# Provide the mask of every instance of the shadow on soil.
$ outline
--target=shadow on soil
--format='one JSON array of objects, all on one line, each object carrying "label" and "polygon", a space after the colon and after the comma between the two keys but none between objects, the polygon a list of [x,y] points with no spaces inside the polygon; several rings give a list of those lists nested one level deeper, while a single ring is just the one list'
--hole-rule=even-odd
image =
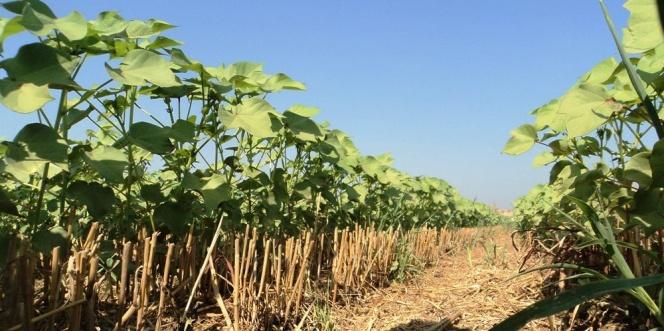
[{"label": "shadow on soil", "polygon": [[412,331],[416,330],[431,331],[472,331],[468,328],[461,328],[455,327],[453,321],[446,318],[438,321],[431,321],[416,319],[411,320],[410,322],[393,327],[388,331]]}]

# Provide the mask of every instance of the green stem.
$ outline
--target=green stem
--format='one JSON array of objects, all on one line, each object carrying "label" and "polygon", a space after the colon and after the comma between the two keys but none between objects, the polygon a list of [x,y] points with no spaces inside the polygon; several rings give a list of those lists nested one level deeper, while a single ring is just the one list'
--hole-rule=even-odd
[{"label": "green stem", "polygon": [[[32,210],[33,214],[31,218],[35,221],[33,224],[40,224],[41,213],[41,209],[43,205],[44,196],[48,185],[47,183],[50,166],[50,163],[46,163],[42,173],[40,190],[39,191],[35,208]],[[67,90],[62,90],[60,97],[59,104],[54,125],[56,131],[60,124],[62,116],[64,112],[66,107],[67,95]]]}]

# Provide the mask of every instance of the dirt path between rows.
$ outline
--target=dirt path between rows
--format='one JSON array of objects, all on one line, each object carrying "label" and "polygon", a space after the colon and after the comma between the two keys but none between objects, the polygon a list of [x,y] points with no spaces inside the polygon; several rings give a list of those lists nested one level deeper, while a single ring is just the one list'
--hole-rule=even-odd
[{"label": "dirt path between rows", "polygon": [[[395,283],[386,288],[378,289],[351,305],[334,307],[331,314],[337,330],[487,330],[513,313],[522,309],[534,302],[540,297],[539,286],[542,280],[537,273],[507,281],[511,277],[515,275],[519,267],[523,250],[519,253],[512,247],[509,230],[499,229],[485,236],[472,250],[462,249],[442,259],[438,263],[425,269],[422,273],[406,283]],[[530,322],[525,330],[549,330],[549,322],[544,320]]]}]

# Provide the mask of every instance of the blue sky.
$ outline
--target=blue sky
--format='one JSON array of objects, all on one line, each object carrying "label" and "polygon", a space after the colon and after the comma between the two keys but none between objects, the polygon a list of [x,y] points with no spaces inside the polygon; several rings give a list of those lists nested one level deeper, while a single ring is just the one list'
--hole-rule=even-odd
[{"label": "blue sky", "polygon": [[[421,1],[254,1],[78,1],[47,1],[58,15],[65,15],[75,9],[91,20],[101,10],[117,10],[126,18],[160,18],[178,26],[166,34],[184,42],[183,48],[190,56],[210,65],[240,61],[264,63],[266,72],[284,72],[308,85],[307,92],[289,92],[273,96],[270,101],[281,110],[294,103],[318,106],[323,112],[317,117],[350,134],[359,148],[366,154],[393,153],[397,167],[413,175],[427,175],[441,177],[457,187],[466,197],[508,208],[513,200],[547,178],[547,169],[531,167],[532,153],[517,158],[500,154],[511,129],[530,120],[528,112],[562,94],[582,74],[604,58],[616,54],[597,1],[562,0],[554,1],[514,0],[507,1],[475,0]],[[0,135],[9,139],[32,118],[4,110],[0,115],[3,124]],[[620,1],[607,0],[617,26],[625,26],[627,14]],[[13,50],[8,46],[5,56],[13,56]]]}]

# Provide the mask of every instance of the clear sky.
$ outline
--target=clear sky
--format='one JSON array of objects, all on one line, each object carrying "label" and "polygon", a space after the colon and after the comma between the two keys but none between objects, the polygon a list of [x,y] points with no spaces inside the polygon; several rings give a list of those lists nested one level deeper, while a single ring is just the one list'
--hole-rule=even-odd
[{"label": "clear sky", "polygon": [[[322,108],[321,119],[350,134],[359,148],[366,154],[393,153],[397,167],[413,175],[429,175],[443,178],[459,189],[465,196],[502,207],[510,207],[513,200],[547,178],[547,170],[531,167],[532,153],[519,157],[502,156],[501,151],[511,129],[530,120],[530,111],[563,93],[582,74],[596,63],[616,53],[596,0],[511,0],[507,1],[477,0],[388,1],[384,0],[283,1],[173,1],[155,0],[123,1],[46,1],[62,17],[75,9],[91,20],[101,10],[117,10],[126,18],[159,18],[179,26],[165,34],[184,42],[183,49],[192,57],[210,65],[240,61],[264,63],[266,72],[284,72],[307,85],[308,91],[280,93],[269,100],[280,109],[299,103]],[[0,136],[11,139],[22,125],[33,118],[2,110]],[[607,0],[616,24],[624,27],[628,15],[621,1]],[[9,48],[4,56],[14,56]]]}]

